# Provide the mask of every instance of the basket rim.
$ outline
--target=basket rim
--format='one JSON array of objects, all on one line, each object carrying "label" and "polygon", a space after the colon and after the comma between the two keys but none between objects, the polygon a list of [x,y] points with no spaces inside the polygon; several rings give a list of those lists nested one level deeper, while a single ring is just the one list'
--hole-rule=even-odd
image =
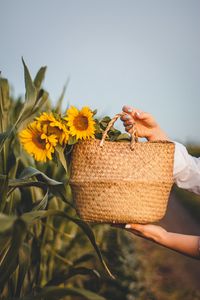
[{"label": "basket rim", "polygon": [[[145,141],[138,140],[136,143],[137,144],[170,144],[174,145],[176,144],[172,141],[167,140],[163,140],[147,141],[149,140]],[[99,142],[100,144],[101,139],[93,138],[94,139],[79,140],[76,144],[95,142],[95,143]],[[116,141],[105,140],[104,143],[118,143],[122,144],[121,143],[127,144],[131,141],[129,140],[114,140]]]},{"label": "basket rim", "polygon": [[97,179],[87,180],[75,180],[71,179],[69,180],[69,184],[72,184],[77,185],[75,184],[90,183],[121,183],[121,184],[130,182],[130,183],[134,182],[138,184],[155,184],[169,184],[174,183],[173,177],[172,180],[164,181],[146,181],[140,181],[133,179],[128,179],[124,180],[120,179],[113,179],[101,180]]}]

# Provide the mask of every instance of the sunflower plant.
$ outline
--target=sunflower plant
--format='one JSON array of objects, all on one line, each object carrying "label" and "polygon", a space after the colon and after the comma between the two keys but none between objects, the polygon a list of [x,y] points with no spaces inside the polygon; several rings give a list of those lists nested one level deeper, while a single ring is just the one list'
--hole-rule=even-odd
[{"label": "sunflower plant", "polygon": [[[131,299],[130,294],[135,298],[141,290],[140,279],[135,275],[136,261],[131,249],[128,263],[131,270],[126,272],[123,268],[124,263],[127,259],[127,248],[129,244],[126,240],[120,241],[120,237],[124,233],[117,230],[110,235],[110,226],[106,225],[87,224],[77,216],[69,183],[70,172],[67,167],[70,162],[70,154],[74,144],[80,140],[101,139],[103,133],[111,119],[107,115],[100,119],[95,117],[97,111],[86,107],[79,109],[72,106],[62,115],[61,110],[61,105],[64,98],[64,89],[55,107],[52,107],[47,91],[42,88],[42,84],[47,67],[40,68],[33,81],[26,65],[23,60],[25,84],[25,97],[14,98],[11,94],[8,79],[0,77],[0,300],[11,300],[67,299],[71,300],[78,299],[98,300],[115,299]],[[112,127],[108,133],[107,139],[111,141],[129,140],[129,136]],[[107,265],[113,261],[113,269],[118,277],[114,279]],[[126,251],[121,255],[121,243]],[[120,250],[117,254],[114,250]]]},{"label": "sunflower plant", "polygon": [[[19,134],[19,138],[24,148],[29,154],[33,156],[36,161],[45,162],[52,159],[56,160],[58,156],[66,169],[63,153],[67,147],[76,143],[80,140],[95,139],[93,138],[101,139],[103,131],[104,131],[111,120],[110,117],[106,116],[100,120],[94,118],[97,110],[92,111],[89,107],[85,106],[80,110],[74,106],[69,107],[64,115],[58,114],[55,112],[44,112],[38,117],[24,129]],[[108,131],[108,139],[111,141],[130,140],[129,135],[127,134],[123,134],[118,130],[113,127]]]},{"label": "sunflower plant", "polygon": [[[105,300],[105,298],[90,290],[84,288],[83,281],[76,280],[77,275],[82,275],[98,279],[100,275],[94,268],[90,268],[88,262],[97,255],[101,266],[112,277],[98,245],[92,228],[78,217],[73,204],[71,191],[68,182],[69,172],[64,170],[60,164],[64,154],[62,150],[76,138],[74,131],[70,134],[70,127],[65,117],[70,117],[67,113],[63,116],[59,113],[61,101],[55,109],[51,109],[51,105],[47,92],[40,87],[45,75],[46,68],[42,67],[38,72],[33,81],[26,65],[23,60],[26,93],[24,101],[21,97],[14,99],[10,94],[8,79],[0,77],[0,298],[4,300],[11,299],[62,299],[66,296],[73,298]],[[57,165],[52,162],[57,151],[61,160],[57,159]],[[80,115],[84,120],[86,110]],[[21,143],[26,151],[22,151]],[[88,137],[88,133],[82,137]]]}]

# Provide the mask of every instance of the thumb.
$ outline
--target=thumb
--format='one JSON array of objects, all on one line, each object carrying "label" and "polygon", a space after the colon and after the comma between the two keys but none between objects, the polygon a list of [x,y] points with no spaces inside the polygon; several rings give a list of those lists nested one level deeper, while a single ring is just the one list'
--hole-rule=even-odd
[{"label": "thumb", "polygon": [[141,231],[143,227],[141,224],[126,224],[125,227],[127,229],[133,229],[139,231]]}]

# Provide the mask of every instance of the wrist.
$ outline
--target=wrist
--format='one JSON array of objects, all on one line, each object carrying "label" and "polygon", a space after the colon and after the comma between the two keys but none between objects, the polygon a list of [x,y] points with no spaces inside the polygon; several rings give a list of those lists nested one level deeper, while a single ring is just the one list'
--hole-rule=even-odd
[{"label": "wrist", "polygon": [[170,242],[170,232],[166,231],[165,232],[161,237],[160,240],[160,244],[164,246],[169,246]]},{"label": "wrist", "polygon": [[166,140],[170,140],[169,139],[165,132],[158,126],[159,127],[154,128],[151,133],[152,134],[147,137],[148,141]]},{"label": "wrist", "polygon": [[161,245],[164,245],[168,243],[169,234],[166,230],[162,228],[160,231],[156,232],[152,238],[153,241]]}]

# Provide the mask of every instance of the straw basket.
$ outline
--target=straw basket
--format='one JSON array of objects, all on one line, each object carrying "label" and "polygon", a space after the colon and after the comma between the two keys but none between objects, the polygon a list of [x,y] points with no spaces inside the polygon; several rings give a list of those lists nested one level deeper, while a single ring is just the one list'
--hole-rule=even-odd
[{"label": "straw basket", "polygon": [[146,223],[160,220],[165,214],[169,195],[173,182],[174,143],[167,141],[145,142],[138,142],[136,136],[136,131],[133,130],[131,142],[113,142],[105,140],[108,131],[114,123],[122,114],[117,114],[111,121],[104,133],[101,141],[96,139],[81,141],[74,145],[72,155],[72,159],[70,183],[78,214],[83,220],[92,222],[115,223]]}]

